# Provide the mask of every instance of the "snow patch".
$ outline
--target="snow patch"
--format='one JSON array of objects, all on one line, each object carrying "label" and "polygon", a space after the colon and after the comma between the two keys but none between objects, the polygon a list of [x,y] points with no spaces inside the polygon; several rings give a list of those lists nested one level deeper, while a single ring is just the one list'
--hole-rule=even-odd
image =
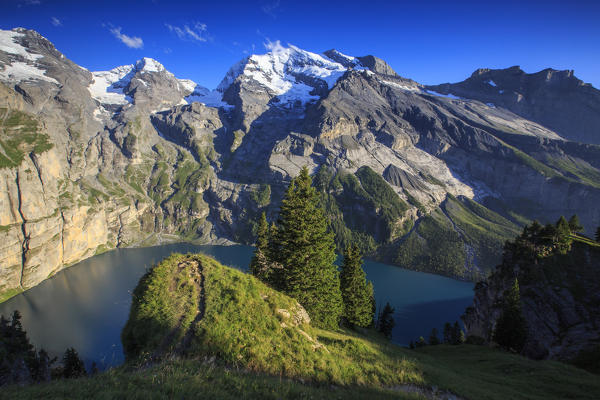
[{"label": "snow patch", "polygon": [[395,82],[383,80],[378,80],[380,83],[396,88],[407,91],[416,92],[422,92],[422,91],[419,87],[415,86],[410,86],[402,84]]},{"label": "snow patch", "polygon": [[45,71],[35,66],[21,62],[16,61],[11,64],[4,65],[4,70],[0,70],[0,78],[6,81],[17,82],[29,80],[42,80],[57,84],[60,83],[53,78],[52,78],[45,75]]},{"label": "snow patch", "polygon": [[144,57],[136,63],[136,66],[138,70],[148,72],[159,72],[164,71],[166,70],[164,66],[160,63],[152,58]]},{"label": "snow patch", "polygon": [[504,93],[504,90],[501,89],[500,91],[499,89],[499,93],[502,94]]},{"label": "snow patch", "polygon": [[194,92],[197,86],[198,86],[196,83],[191,80],[187,79],[178,79],[178,81],[180,85],[185,91],[190,92]]},{"label": "snow patch", "polygon": [[15,38],[26,36],[22,33],[13,31],[0,30],[0,51],[2,51],[14,55],[22,56],[24,58],[29,61],[36,61],[43,56],[39,54],[33,54],[28,52],[26,48],[16,42]]},{"label": "snow patch", "polygon": [[210,91],[203,87],[198,85],[192,94],[184,98],[185,104],[195,102],[199,102],[204,104],[209,107],[226,108],[231,108],[233,107],[222,100],[223,93],[217,90]]},{"label": "snow patch", "polygon": [[123,93],[123,89],[128,85],[135,72],[134,65],[119,66],[109,71],[102,71],[92,72],[93,80],[88,89],[93,98],[103,104],[109,104],[124,105],[132,102],[131,98]]},{"label": "snow patch", "polygon": [[498,86],[497,85],[493,80],[490,80],[486,82],[488,83],[488,84],[494,87]]},{"label": "snow patch", "polygon": [[428,90],[424,91],[428,94],[434,95],[435,96],[447,98],[457,100],[464,100],[461,98],[456,96],[451,94],[452,93],[447,94],[443,94],[430,90]]}]

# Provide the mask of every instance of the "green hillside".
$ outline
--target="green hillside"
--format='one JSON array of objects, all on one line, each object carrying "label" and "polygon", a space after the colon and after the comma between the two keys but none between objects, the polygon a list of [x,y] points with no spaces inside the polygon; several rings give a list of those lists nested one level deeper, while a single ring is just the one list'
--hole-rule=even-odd
[{"label": "green hillside", "polygon": [[451,393],[466,399],[594,399],[600,391],[598,376],[558,362],[535,361],[482,346],[460,345],[440,345],[411,350],[392,344],[370,329],[357,332],[349,330],[327,331],[312,327],[296,301],[273,290],[251,276],[221,265],[206,255],[189,255],[170,256],[144,276],[135,291],[130,318],[123,332],[123,340],[127,355],[127,364],[88,378],[54,381],[48,384],[3,388],[0,397],[15,399],[42,398],[116,398],[139,399],[168,398],[335,398],[343,399],[374,398],[431,398]]}]

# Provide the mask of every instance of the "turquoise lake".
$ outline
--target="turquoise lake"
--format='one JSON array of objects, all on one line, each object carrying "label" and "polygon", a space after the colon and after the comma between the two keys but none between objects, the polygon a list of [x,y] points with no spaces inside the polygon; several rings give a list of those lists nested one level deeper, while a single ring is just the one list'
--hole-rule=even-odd
[{"label": "turquoise lake", "polygon": [[[59,273],[35,287],[0,304],[0,315],[9,316],[15,308],[21,312],[23,325],[36,348],[43,347],[53,355],[61,355],[67,347],[74,347],[88,364],[95,360],[101,369],[123,362],[120,332],[128,317],[132,291],[143,274],[151,267],[173,252],[202,252],[215,258],[224,264],[246,271],[252,256],[253,247],[247,246],[202,246],[179,243],[146,248],[118,249],[87,259]],[[444,323],[456,321],[472,301],[473,283],[459,281],[435,275],[412,271],[393,266],[366,260],[364,266],[368,279],[373,282],[378,306],[388,301],[395,307],[393,341],[401,345],[405,345],[421,336],[428,337],[432,328],[436,327],[441,332]]]}]

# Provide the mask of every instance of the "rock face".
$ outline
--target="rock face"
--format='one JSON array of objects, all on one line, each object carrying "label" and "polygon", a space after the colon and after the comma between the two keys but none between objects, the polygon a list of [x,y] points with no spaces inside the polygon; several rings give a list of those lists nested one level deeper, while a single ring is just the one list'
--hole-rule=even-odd
[{"label": "rock face", "polygon": [[570,252],[565,255],[556,255],[540,259],[525,258],[521,252],[507,251],[503,262],[490,277],[476,286],[473,306],[469,308],[463,317],[468,335],[482,336],[487,342],[491,341],[496,322],[501,313],[503,293],[513,284],[515,277],[519,282],[523,313],[528,325],[528,337],[523,354],[536,359],[545,359],[572,360],[579,355],[596,350],[600,336],[600,247],[575,242]]},{"label": "rock face", "polygon": [[566,139],[586,143],[600,144],[600,91],[575,77],[573,70],[560,71],[548,68],[536,73],[528,74],[516,66],[505,69],[478,69],[467,80],[458,83],[430,86],[426,88],[442,93],[478,100],[485,103],[491,103],[498,107],[503,107],[525,118],[538,123],[560,133]]},{"label": "rock face", "polygon": [[[225,241],[252,242],[254,225],[262,210],[273,217],[288,181],[306,164],[313,172],[339,245],[357,241],[373,257],[408,267],[472,280],[500,260],[500,244],[529,219],[578,213],[588,230],[598,225],[600,217],[600,147],[566,140],[575,138],[570,122],[558,125],[521,106],[485,104],[488,88],[473,86],[458,99],[400,76],[388,64],[373,56],[351,57],[331,49],[322,55],[274,43],[267,54],[249,56],[232,67],[218,87],[212,91],[169,73],[158,61],[146,58],[108,71],[91,72],[74,64],[38,33],[20,28],[0,33],[0,238],[0,293],[4,298],[34,285],[65,267],[101,251],[116,247],[156,244],[168,240]],[[581,109],[578,121],[594,121],[598,91],[588,85],[560,84],[560,94],[592,106]],[[535,97],[535,111],[551,113],[555,119],[570,121],[570,109],[561,110]],[[537,97],[554,91],[557,81],[576,82],[557,73],[550,80],[536,79]],[[530,87],[527,76],[498,78],[496,84]]]}]

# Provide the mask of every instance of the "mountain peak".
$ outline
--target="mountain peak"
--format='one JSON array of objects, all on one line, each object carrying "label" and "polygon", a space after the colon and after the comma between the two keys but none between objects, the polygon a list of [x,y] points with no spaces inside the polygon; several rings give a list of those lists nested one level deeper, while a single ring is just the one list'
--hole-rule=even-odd
[{"label": "mountain peak", "polygon": [[[256,85],[268,92],[270,96],[278,98],[280,105],[299,102],[303,104],[320,99],[318,95],[332,88],[337,81],[350,67],[350,57],[337,53],[334,58],[304,50],[290,44],[286,46],[277,41],[267,43],[266,47],[268,51],[266,54],[254,54],[242,60],[232,67],[216,89],[224,93],[236,79],[250,86]],[[344,63],[338,62],[344,59]]]},{"label": "mountain peak", "polygon": [[154,59],[148,57],[144,57],[136,62],[135,66],[138,71],[153,72],[157,72],[166,71],[166,69],[161,63]]}]

